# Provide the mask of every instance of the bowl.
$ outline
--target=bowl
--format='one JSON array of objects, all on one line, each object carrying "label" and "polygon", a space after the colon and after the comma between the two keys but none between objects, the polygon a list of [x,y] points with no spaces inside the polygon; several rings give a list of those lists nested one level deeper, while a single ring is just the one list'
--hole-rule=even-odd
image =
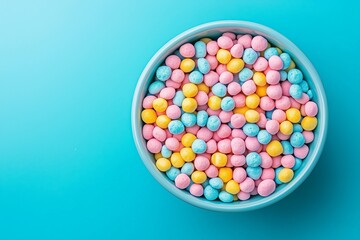
[{"label": "bowl", "polygon": [[[144,164],[148,170],[159,183],[170,192],[184,201],[198,207],[210,210],[228,212],[236,212],[256,209],[267,206],[276,202],[288,195],[301,185],[303,181],[307,178],[315,166],[319,158],[325,142],[327,129],[327,106],[325,93],[319,76],[313,65],[300,49],[293,43],[281,34],[271,28],[252,22],[232,20],[233,21],[219,21],[203,24],[190,29],[178,35],[163,46],[152,58],[148,63],[142,73],[138,81],[134,95],[132,105],[132,128],[133,136],[137,149]],[[193,42],[204,37],[217,37],[228,31],[243,34],[261,35],[268,39],[269,42],[277,46],[289,54],[295,62],[297,66],[303,73],[313,92],[313,100],[318,104],[319,112],[317,116],[318,120],[318,125],[314,132],[315,138],[313,142],[309,145],[310,150],[308,156],[304,159],[301,167],[296,171],[293,180],[287,184],[283,184],[277,187],[274,193],[266,197],[256,196],[244,201],[238,201],[231,203],[224,203],[220,201],[209,201],[204,198],[200,198],[192,196],[186,191],[176,188],[173,182],[167,178],[165,174],[161,172],[156,168],[153,154],[147,151],[146,143],[142,135],[142,126],[143,124],[141,120],[142,100],[146,94],[147,88],[152,81],[155,72],[158,66],[163,63],[166,57],[172,53],[182,45],[187,42]]]}]

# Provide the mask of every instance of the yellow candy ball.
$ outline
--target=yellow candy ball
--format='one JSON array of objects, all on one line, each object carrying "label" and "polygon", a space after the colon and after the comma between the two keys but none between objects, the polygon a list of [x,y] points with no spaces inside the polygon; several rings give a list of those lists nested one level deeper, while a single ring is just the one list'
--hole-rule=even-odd
[{"label": "yellow candy ball", "polygon": [[293,123],[298,123],[300,121],[301,117],[301,113],[298,109],[294,108],[289,108],[291,109],[286,110],[286,116],[289,121]]},{"label": "yellow candy ball", "polygon": [[163,157],[161,153],[157,153],[154,155],[156,160],[158,160],[158,159]]},{"label": "yellow candy ball", "polygon": [[156,125],[163,129],[166,129],[171,120],[167,115],[161,115],[157,117],[156,121]]},{"label": "yellow candy ball", "polygon": [[278,140],[274,140],[272,141],[268,144],[266,148],[266,152],[272,157],[274,157],[278,156],[283,153],[283,148],[281,144]]},{"label": "yellow candy ball", "polygon": [[183,108],[184,112],[191,113],[195,111],[197,107],[197,101],[193,98],[185,98],[182,103],[182,110]]},{"label": "yellow candy ball", "polygon": [[284,122],[280,123],[280,127],[279,128],[280,132],[286,135],[289,135],[293,133],[293,124],[289,121],[282,121]]},{"label": "yellow candy ball", "polygon": [[211,96],[208,101],[208,105],[210,109],[215,110],[217,110],[221,108],[221,98],[217,96]]},{"label": "yellow candy ball", "polygon": [[182,90],[185,97],[194,97],[196,96],[198,92],[198,88],[195,84],[191,83],[187,83],[183,85]]},{"label": "yellow candy ball", "polygon": [[219,167],[224,167],[227,163],[227,155],[224,154],[219,152],[214,153],[211,157],[211,162],[214,166]]},{"label": "yellow candy ball", "polygon": [[217,53],[216,57],[219,62],[223,64],[225,64],[229,63],[229,60],[230,62],[232,55],[231,57],[231,53],[227,50],[223,49],[219,49],[219,51]]},{"label": "yellow candy ball", "polygon": [[176,168],[181,168],[184,164],[185,162],[183,158],[182,158],[180,153],[179,152],[175,152],[171,155],[170,160],[172,165]]},{"label": "yellow candy ball", "polygon": [[260,118],[260,114],[255,110],[249,109],[251,110],[246,111],[245,116],[246,121],[250,123],[254,123],[258,122]]},{"label": "yellow candy ball", "polygon": [[284,70],[287,71],[288,71],[296,67],[296,66],[294,62],[295,61],[291,61],[290,66],[286,69]]},{"label": "yellow candy ball", "polygon": [[264,86],[257,86],[256,93],[259,97],[262,97],[267,96],[267,91],[266,93],[268,85],[267,84]]},{"label": "yellow candy ball", "polygon": [[301,125],[303,129],[307,131],[311,131],[315,129],[317,125],[317,121],[318,122],[316,117],[314,117],[306,116],[306,118],[305,116],[301,122]]},{"label": "yellow candy ball", "polygon": [[191,59],[183,59],[180,64],[180,68],[183,72],[188,73],[192,71],[195,67],[195,62]]},{"label": "yellow candy ball", "polygon": [[180,149],[180,154],[181,156],[185,162],[190,162],[194,160],[196,156],[197,155],[193,152],[192,148],[187,147]]},{"label": "yellow candy ball", "polygon": [[162,98],[158,98],[153,101],[153,108],[158,112],[165,112],[168,106],[168,104],[166,100]]},{"label": "yellow candy ball", "polygon": [[281,182],[286,183],[290,182],[293,178],[294,174],[293,170],[289,168],[284,168],[280,170],[278,174],[278,178]]},{"label": "yellow candy ball", "polygon": [[256,94],[252,94],[246,97],[246,106],[252,109],[256,109],[259,106],[260,102],[260,97]]},{"label": "yellow candy ball", "polygon": [[186,147],[191,147],[192,143],[196,140],[196,136],[194,134],[190,133],[187,133],[183,135],[181,139],[181,143]]},{"label": "yellow candy ball", "polygon": [[255,72],[253,76],[253,80],[256,85],[259,86],[265,86],[267,84],[266,79],[266,77],[264,73],[260,72]]},{"label": "yellow candy ball", "polygon": [[239,183],[235,182],[237,181],[231,180],[226,184],[226,186],[225,190],[229,193],[234,194],[234,195],[238,193],[239,191],[240,193],[240,187]]},{"label": "yellow candy ball", "polygon": [[158,158],[160,159],[156,160],[156,166],[160,171],[165,172],[171,168],[171,163],[168,159],[164,158]]},{"label": "yellow candy ball", "polygon": [[234,113],[245,115],[245,113],[250,109],[246,106],[242,107],[235,108],[234,111],[233,109]]},{"label": "yellow candy ball", "polygon": [[219,172],[218,177],[225,183],[229,182],[232,179],[233,175],[232,169],[228,167],[223,167],[219,169]]},{"label": "yellow candy ball", "polygon": [[146,109],[142,111],[141,116],[141,117],[143,121],[144,122],[148,124],[150,124],[155,123],[157,119],[157,115],[155,111],[152,109]]},{"label": "yellow candy ball", "polygon": [[227,70],[232,73],[238,73],[244,68],[244,64],[245,65],[243,60],[241,59],[234,59],[236,58],[232,59],[227,63]]},{"label": "yellow candy ball", "polygon": [[201,184],[205,182],[207,178],[206,174],[202,171],[195,171],[191,174],[191,178],[193,182],[197,184]]},{"label": "yellow candy ball", "polygon": [[209,42],[213,40],[210,38],[203,38],[200,40],[207,44]]},{"label": "yellow candy ball", "polygon": [[197,85],[198,89],[198,91],[202,91],[208,94],[210,90],[208,86],[204,83],[201,83]]}]

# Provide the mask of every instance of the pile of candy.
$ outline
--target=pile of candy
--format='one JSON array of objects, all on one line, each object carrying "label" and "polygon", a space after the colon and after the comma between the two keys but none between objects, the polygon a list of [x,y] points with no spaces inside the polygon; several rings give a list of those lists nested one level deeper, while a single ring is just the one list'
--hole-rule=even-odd
[{"label": "pile of candy", "polygon": [[300,168],[309,151],[308,144],[314,140],[313,130],[317,127],[318,106],[312,100],[313,94],[301,71],[297,69],[289,54],[270,44],[263,36],[242,35],[226,32],[216,39],[205,38],[193,43],[185,43],[174,54],[167,57],[163,65],[158,67],[154,81],[148,86],[148,94],[143,100],[143,109],[141,116],[144,123],[143,136],[147,141],[147,148],[155,157],[157,168],[173,181],[176,187],[188,191],[194,196],[199,197],[203,196],[209,200],[219,199],[224,202],[230,202],[249,199],[253,195],[268,196],[274,192],[277,186],[290,182],[294,176],[294,171]]}]

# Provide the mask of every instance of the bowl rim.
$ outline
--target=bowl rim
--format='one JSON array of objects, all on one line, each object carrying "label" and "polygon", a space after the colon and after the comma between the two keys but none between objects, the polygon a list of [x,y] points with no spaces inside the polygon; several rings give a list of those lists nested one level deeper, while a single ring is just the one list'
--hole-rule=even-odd
[{"label": "bowl rim", "polygon": [[[185,31],[173,38],[160,48],[147,64],[138,80],[134,94],[132,104],[131,122],[134,141],[138,152],[143,163],[154,178],[166,189],[171,193],[180,199],[197,207],[215,211],[230,212],[236,212],[252,210],[264,207],[274,203],[282,199],[287,196],[300,186],[313,170],[321,154],[326,140],[328,120],[328,108],[324,89],[320,78],[312,63],[298,47],[283,35],[269,27],[254,22],[235,20],[223,20],[219,21],[210,22],[196,26]],[[311,80],[315,87],[318,98],[317,102],[321,111],[322,116],[318,124],[319,130],[316,145],[312,144],[313,154],[306,157],[309,162],[292,181],[279,191],[269,196],[253,202],[248,203],[244,201],[240,204],[219,203],[205,200],[201,198],[189,197],[189,193],[175,187],[173,183],[167,181],[162,173],[156,169],[152,159],[143,144],[142,130],[137,123],[138,123],[140,116],[139,106],[142,106],[142,99],[139,99],[143,86],[147,84],[149,72],[153,71],[154,66],[158,64],[163,55],[170,49],[179,42],[208,30],[214,30],[220,28],[246,28],[250,30],[256,31],[264,35],[266,34],[291,49],[291,54],[297,57],[309,74]]]}]

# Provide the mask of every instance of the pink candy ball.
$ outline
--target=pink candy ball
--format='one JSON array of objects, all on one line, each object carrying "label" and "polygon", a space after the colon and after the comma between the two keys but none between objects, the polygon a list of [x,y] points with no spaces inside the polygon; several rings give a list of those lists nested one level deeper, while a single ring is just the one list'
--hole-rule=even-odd
[{"label": "pink candy ball", "polygon": [[251,193],[245,193],[247,192],[240,191],[237,195],[237,196],[239,199],[240,200],[244,201],[249,199],[251,195],[249,194]]},{"label": "pink candy ball", "polygon": [[280,73],[277,71],[273,70],[269,70],[266,74],[266,82],[269,84],[274,85],[279,83],[280,81]]},{"label": "pink candy ball", "polygon": [[217,83],[219,82],[219,76],[216,72],[212,71],[210,71],[210,72],[204,75],[204,80],[203,80],[205,84],[209,87],[211,87]]},{"label": "pink candy ball", "polygon": [[242,182],[240,183],[240,187],[241,191],[249,193],[253,191],[255,187],[255,183],[254,180],[248,177],[246,177],[246,179]]},{"label": "pink candy ball", "polygon": [[279,122],[280,123],[286,120],[286,114],[283,110],[279,109],[276,109],[272,114],[272,120],[275,120]]},{"label": "pink candy ball", "polygon": [[210,161],[206,157],[198,155],[195,159],[194,161],[194,165],[197,170],[201,171],[205,171],[210,165]]},{"label": "pink candy ball", "polygon": [[189,176],[183,173],[180,173],[175,179],[175,186],[179,188],[179,189],[183,189],[187,188],[190,184],[190,180]]},{"label": "pink candy ball", "polygon": [[274,100],[267,96],[263,96],[265,97],[261,97],[260,102],[260,106],[263,110],[267,111],[270,111],[274,109],[275,108],[275,104]]},{"label": "pink candy ball", "polygon": [[305,112],[307,116],[315,117],[317,115],[318,111],[318,107],[316,103],[311,101],[310,101],[306,103],[304,109],[305,107]]},{"label": "pink candy ball", "polygon": [[243,54],[244,49],[243,45],[239,44],[235,44],[235,46],[234,44],[230,51],[231,55],[235,58],[241,58]]},{"label": "pink candy ball", "polygon": [[245,142],[242,138],[234,137],[231,141],[230,146],[231,144],[231,149],[233,154],[237,154],[239,155],[244,154],[245,150],[246,147]]},{"label": "pink candy ball", "polygon": [[171,55],[167,57],[165,61],[165,64],[172,69],[176,69],[180,67],[181,59],[176,55]]},{"label": "pink candy ball", "polygon": [[269,133],[273,135],[277,133],[279,130],[280,125],[278,121],[276,120],[270,120],[268,121],[267,121],[266,125],[266,129]]},{"label": "pink candy ball", "polygon": [[207,43],[206,48],[209,55],[214,55],[212,56],[216,55],[219,49],[219,47],[216,41],[211,41]]},{"label": "pink candy ball", "polygon": [[196,94],[195,99],[197,102],[198,106],[206,105],[208,102],[208,95],[207,93],[203,91],[199,91],[197,95]]},{"label": "pink candy ball", "polygon": [[181,87],[181,83],[176,82],[172,80],[167,80],[166,83],[166,87],[171,87],[177,89]]},{"label": "pink candy ball", "polygon": [[242,166],[245,165],[246,161],[246,159],[244,155],[232,155],[230,159],[231,164],[236,167]]},{"label": "pink candy ball", "polygon": [[173,98],[175,95],[175,88],[171,87],[167,87],[165,88],[164,88],[160,91],[159,96],[161,98],[165,98],[163,99],[169,100],[173,99]]},{"label": "pink candy ball", "polygon": [[217,67],[219,63],[216,58],[216,57],[211,55],[207,55],[205,58],[209,63],[210,64],[210,68],[211,70],[215,70]]},{"label": "pink candy ball", "polygon": [[281,156],[276,156],[278,157],[274,157],[272,158],[273,160],[272,168],[277,168],[281,166]]},{"label": "pink candy ball", "polygon": [[284,110],[284,111],[290,108],[291,107],[291,103],[290,98],[286,96],[282,96],[281,98],[275,101],[275,107],[279,109]]},{"label": "pink candy ball", "polygon": [[218,176],[218,168],[216,166],[212,165],[211,164],[208,168],[208,169],[205,170],[206,175],[210,178],[214,178]]},{"label": "pink candy ball", "polygon": [[159,153],[161,151],[162,145],[160,141],[154,138],[153,138],[149,140],[148,139],[147,145],[147,149],[152,153]]},{"label": "pink candy ball", "polygon": [[274,179],[275,177],[275,170],[272,168],[265,168],[267,169],[263,169],[263,171],[261,177],[262,180],[269,179]]},{"label": "pink candy ball", "polygon": [[160,140],[158,141],[162,142],[166,140],[166,134],[165,130],[164,130],[161,128],[157,126],[155,127],[154,127],[153,131],[153,135],[155,139]]},{"label": "pink candy ball", "polygon": [[200,128],[198,125],[195,125],[191,127],[186,127],[186,132],[191,133],[195,135],[196,135]]},{"label": "pink candy ball", "polygon": [[271,85],[267,87],[266,92],[269,97],[275,100],[280,99],[282,95],[282,89],[280,84],[275,84],[277,85]]},{"label": "pink candy ball", "polygon": [[191,58],[195,56],[195,48],[191,43],[187,43],[183,45],[182,45],[179,50],[180,54],[184,57],[187,58]]},{"label": "pink candy ball", "polygon": [[305,139],[305,143],[311,143],[314,139],[314,133],[311,131],[303,131],[302,133]]},{"label": "pink candy ball", "polygon": [[229,49],[233,46],[233,42],[231,38],[227,36],[222,36],[218,38],[217,41],[218,46],[223,49]]},{"label": "pink candy ball", "polygon": [[246,102],[246,98],[245,95],[241,94],[237,94],[239,95],[233,96],[233,99],[235,103],[235,107],[244,107]]},{"label": "pink candy ball", "polygon": [[224,111],[221,111],[219,115],[219,117],[222,123],[226,123],[230,122],[232,115],[233,117],[233,113],[232,111],[228,112]]},{"label": "pink candy ball", "polygon": [[259,57],[255,62],[253,65],[253,67],[255,70],[260,72],[261,71],[265,71],[268,67],[268,63],[267,59],[263,57]]},{"label": "pink candy ball", "polygon": [[232,82],[233,81],[233,77],[234,77],[232,73],[228,71],[225,71],[221,73],[219,77],[219,82],[223,84],[228,84]]},{"label": "pink candy ball", "polygon": [[250,95],[254,93],[255,93],[257,87],[256,86],[253,80],[249,80],[245,82],[242,86],[242,92],[246,95]]},{"label": "pink candy ball", "polygon": [[240,93],[241,91],[241,85],[239,83],[235,82],[231,82],[228,86],[227,90],[229,94],[229,95],[234,96]]},{"label": "pink candy ball", "polygon": [[203,195],[203,190],[204,190],[202,185],[200,184],[192,184],[190,187],[189,192],[194,196],[199,197]]},{"label": "pink candy ball", "polygon": [[222,124],[218,130],[217,133],[220,138],[225,139],[223,138],[228,138],[231,134],[232,131],[230,127],[226,124]]},{"label": "pink candy ball", "polygon": [[290,97],[290,95],[289,90],[292,84],[288,81],[285,81],[281,82],[281,84],[282,92],[284,96]]},{"label": "pink candy ball", "polygon": [[293,155],[284,155],[281,159],[281,165],[286,168],[292,168],[295,164],[295,159]]},{"label": "pink candy ball", "polygon": [[245,35],[244,35],[239,38],[238,39],[238,43],[242,45],[245,48],[249,48],[251,47],[252,37],[251,35],[247,34]]},{"label": "pink candy ball", "polygon": [[207,148],[206,153],[211,153],[211,154],[216,152],[217,150],[217,144],[215,140],[213,139],[209,140],[207,143],[206,141]]},{"label": "pink candy ball", "polygon": [[170,105],[172,106],[168,106],[168,108],[166,110],[166,115],[171,119],[176,119],[180,118],[181,114],[181,108],[176,105]]},{"label": "pink candy ball", "polygon": [[229,139],[223,139],[219,141],[217,145],[219,152],[226,154],[231,153],[232,149],[231,148],[231,140]]},{"label": "pink candy ball", "polygon": [[222,36],[226,36],[230,38],[232,41],[236,39],[236,35],[234,33],[230,32],[226,32],[222,34]]},{"label": "pink candy ball", "polygon": [[256,137],[247,137],[245,140],[245,145],[248,150],[252,152],[254,152],[258,151],[261,147],[262,146],[258,141]]},{"label": "pink candy ball", "polygon": [[268,44],[267,38],[266,40],[264,37],[260,36],[256,36],[252,39],[251,43],[251,47],[256,51],[263,51],[267,48]]},{"label": "pink candy ball", "polygon": [[247,174],[244,168],[240,167],[238,167],[233,170],[233,177],[234,181],[236,181],[238,183],[243,183],[247,176]]},{"label": "pink candy ball", "polygon": [[241,129],[233,129],[232,132],[232,137],[235,138],[240,138],[244,140],[247,136],[245,134]]},{"label": "pink candy ball", "polygon": [[166,138],[165,145],[169,150],[174,151],[178,149],[180,145],[179,141],[175,138],[168,138],[167,140]]},{"label": "pink candy ball", "polygon": [[303,146],[298,148],[294,148],[294,156],[300,159],[304,159],[308,154],[309,150],[309,147],[307,145],[303,145]]},{"label": "pink candy ball", "polygon": [[217,74],[220,75],[226,71],[227,71],[227,65],[223,64],[219,64],[216,69]]},{"label": "pink candy ball", "polygon": [[185,74],[182,70],[178,69],[174,69],[176,70],[173,70],[171,77],[171,80],[175,82],[180,83],[185,79]]},{"label": "pink candy ball", "polygon": [[257,191],[259,195],[264,197],[268,196],[274,192],[276,188],[276,184],[273,180],[269,179],[264,179],[266,180],[261,181],[259,185],[258,186]]},{"label": "pink candy ball", "polygon": [[244,115],[240,114],[234,114],[233,116],[232,114],[231,121],[230,120],[231,124],[234,128],[241,128],[246,123],[246,119],[245,119]]},{"label": "pink candy ball", "polygon": [[275,55],[274,55],[269,58],[269,67],[274,70],[281,70],[283,67],[283,62],[282,60],[279,56]]},{"label": "pink candy ball", "polygon": [[154,97],[156,96],[148,95],[150,96],[146,96],[143,101],[143,105],[142,103],[143,108],[148,109],[153,107],[153,101],[158,98]]},{"label": "pink candy ball", "polygon": [[259,122],[258,120],[257,124],[260,128],[264,128],[266,127],[267,119],[264,113],[260,113],[259,115],[260,117]]},{"label": "pink candy ball", "polygon": [[151,140],[149,139],[153,138],[153,134],[151,133],[153,133],[154,125],[150,124],[145,124],[143,127],[142,131],[143,135],[143,137],[147,140]]},{"label": "pink candy ball", "polygon": [[261,157],[262,161],[260,166],[265,169],[270,168],[271,168],[273,161],[269,154],[266,152],[262,152],[259,154]]}]

